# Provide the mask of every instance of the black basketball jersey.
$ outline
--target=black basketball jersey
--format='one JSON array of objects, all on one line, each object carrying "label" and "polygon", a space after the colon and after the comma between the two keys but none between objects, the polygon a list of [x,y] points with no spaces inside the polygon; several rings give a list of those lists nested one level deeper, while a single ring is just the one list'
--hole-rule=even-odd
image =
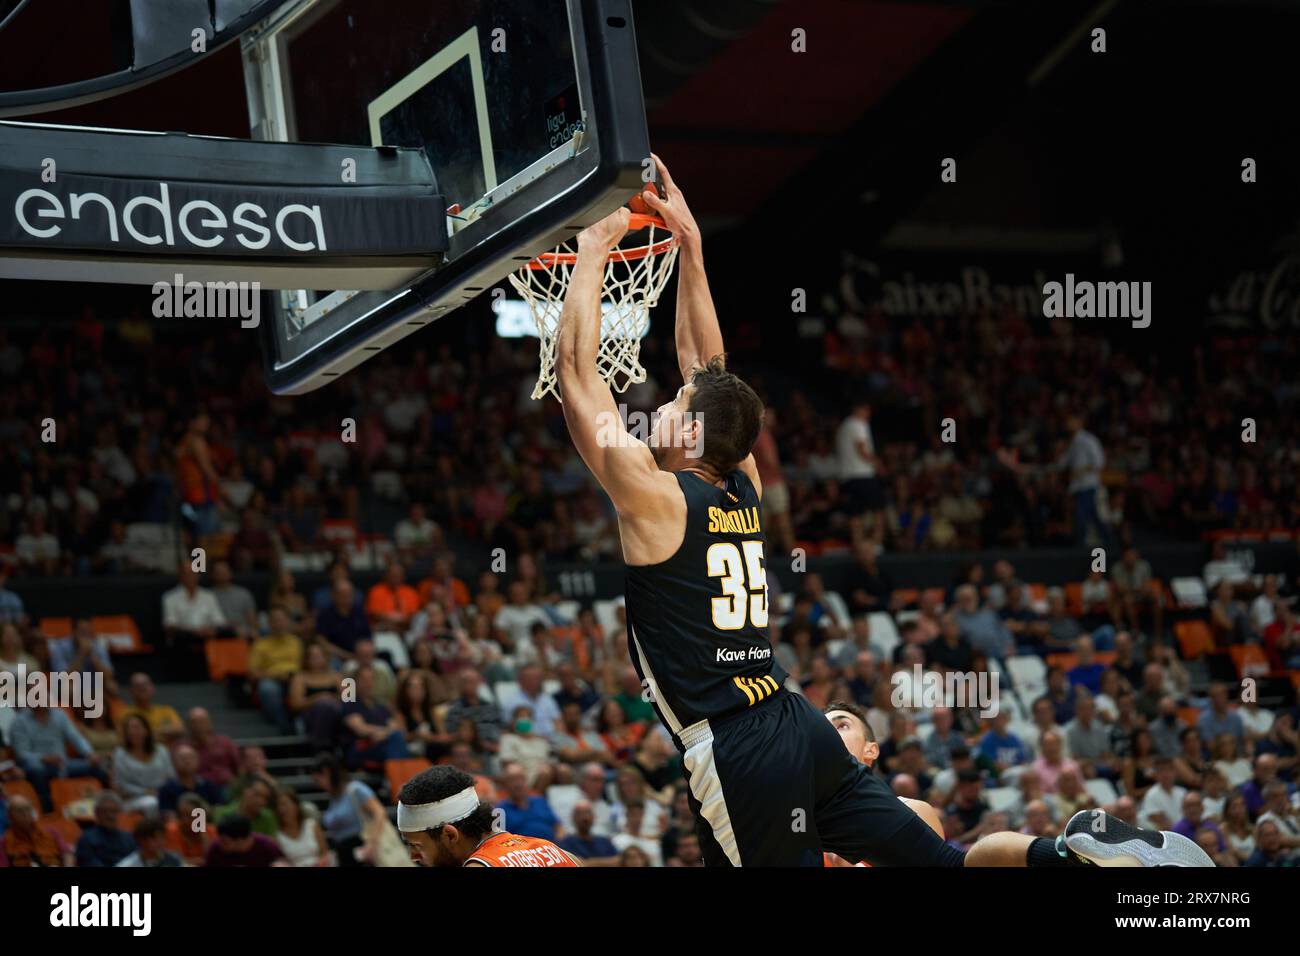
[{"label": "black basketball jersey", "polygon": [[764,536],[759,495],[745,472],[736,469],[726,474],[721,488],[690,472],[675,473],[687,505],[685,536],[676,554],[659,564],[626,568],[626,606],[629,653],[665,726],[674,733],[703,719],[713,719],[754,705],[778,692],[788,676],[774,659],[769,638]]}]

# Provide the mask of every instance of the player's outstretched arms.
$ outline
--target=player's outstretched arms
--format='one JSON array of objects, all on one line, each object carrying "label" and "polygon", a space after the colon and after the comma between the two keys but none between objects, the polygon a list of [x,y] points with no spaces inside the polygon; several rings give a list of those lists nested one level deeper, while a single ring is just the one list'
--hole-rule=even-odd
[{"label": "player's outstretched arms", "polygon": [[647,206],[661,217],[677,239],[680,249],[678,261],[678,290],[675,334],[679,365],[684,381],[689,382],[694,370],[705,367],[711,359],[724,354],[723,341],[703,262],[700,232],[682,192],[674,182],[665,164],[657,155],[652,154],[666,195],[662,200],[653,188],[645,192],[642,197]]},{"label": "player's outstretched arms", "polygon": [[602,278],[608,253],[620,240],[628,228],[629,210],[622,208],[578,235],[578,256],[563,306],[556,343],[555,368],[566,424],[579,454],[621,514],[644,513],[653,506],[659,472],[649,448],[627,432],[607,382],[600,376],[596,362],[600,339]]}]

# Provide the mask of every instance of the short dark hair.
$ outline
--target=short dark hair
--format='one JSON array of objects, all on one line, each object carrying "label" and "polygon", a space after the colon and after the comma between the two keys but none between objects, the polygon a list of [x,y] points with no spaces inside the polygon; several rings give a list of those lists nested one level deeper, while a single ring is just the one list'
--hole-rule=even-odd
[{"label": "short dark hair", "polygon": [[877,742],[874,732],[867,718],[866,711],[855,702],[836,700],[831,702],[823,709],[823,714],[828,714],[834,711],[842,711],[847,712],[863,724],[866,741],[873,743]]},{"label": "short dark hair", "polygon": [[751,451],[758,438],[763,423],[764,405],[753,389],[733,373],[726,370],[724,354],[709,359],[707,364],[693,371],[689,382],[693,388],[689,405],[690,413],[701,421],[705,429],[703,445],[698,461],[724,473],[737,466]]},{"label": "short dark hair", "polygon": [[139,842],[165,833],[165,827],[162,821],[156,816],[146,816],[139,820],[133,828],[133,836]]},{"label": "short dark hair", "polygon": [[224,816],[217,824],[217,831],[220,836],[235,839],[243,839],[252,835],[252,827],[250,819],[239,812],[233,812]]},{"label": "short dark hair", "polygon": [[[399,793],[399,802],[409,807],[422,805],[445,799],[476,785],[472,776],[450,765],[438,765],[421,772],[408,780]],[[493,830],[494,814],[490,804],[481,801],[475,811],[465,818],[454,822],[454,827],[471,839],[486,837]],[[425,830],[433,837],[442,827],[438,827]]]}]

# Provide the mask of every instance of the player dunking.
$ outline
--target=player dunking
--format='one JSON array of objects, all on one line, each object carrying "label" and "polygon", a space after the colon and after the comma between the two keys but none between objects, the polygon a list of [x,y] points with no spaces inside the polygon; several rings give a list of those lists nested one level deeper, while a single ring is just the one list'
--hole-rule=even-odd
[{"label": "player dunking", "polygon": [[[655,157],[666,198],[649,189],[642,199],[671,228],[680,245],[675,345],[684,382],[672,401],[658,408],[648,446],[625,432],[611,437],[611,423],[621,421],[611,390],[596,368],[600,341],[602,277],[607,257],[628,230],[629,210],[619,210],[577,236],[578,251],[555,342],[555,368],[566,422],[575,447],[616,507],[625,564],[629,652],[656,710],[682,754],[705,863],[712,866],[771,865],[822,866],[822,848],[852,862],[865,860],[873,865],[963,865],[967,857],[944,841],[847,750],[834,726],[800,694],[785,688],[787,675],[771,653],[761,506],[762,487],[751,452],[762,423],[763,406],[755,392],[726,367],[722,336],[705,274],[698,226],[665,165]],[[1005,865],[1068,865],[1082,861],[1062,846],[1017,834],[999,834],[979,863]],[[1145,843],[1141,863],[1189,864]],[[1121,821],[1104,818],[1106,830],[1130,841]],[[1164,846],[1170,835],[1136,831]]]}]

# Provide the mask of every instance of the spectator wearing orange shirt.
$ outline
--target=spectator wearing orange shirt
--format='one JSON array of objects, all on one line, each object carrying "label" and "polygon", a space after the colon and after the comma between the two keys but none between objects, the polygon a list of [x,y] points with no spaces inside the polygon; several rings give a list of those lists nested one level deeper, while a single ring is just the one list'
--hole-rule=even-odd
[{"label": "spectator wearing orange shirt", "polygon": [[389,629],[404,633],[408,628],[412,618],[422,605],[416,590],[405,583],[405,570],[399,561],[392,561],[387,567],[383,579],[372,587],[368,593],[366,604],[366,612],[374,629]]},{"label": "spectator wearing orange shirt", "polygon": [[452,561],[444,556],[434,560],[430,575],[419,583],[419,597],[421,605],[429,603],[433,590],[440,587],[453,602],[457,608],[466,607],[470,602],[470,591],[462,580],[454,576]]}]

